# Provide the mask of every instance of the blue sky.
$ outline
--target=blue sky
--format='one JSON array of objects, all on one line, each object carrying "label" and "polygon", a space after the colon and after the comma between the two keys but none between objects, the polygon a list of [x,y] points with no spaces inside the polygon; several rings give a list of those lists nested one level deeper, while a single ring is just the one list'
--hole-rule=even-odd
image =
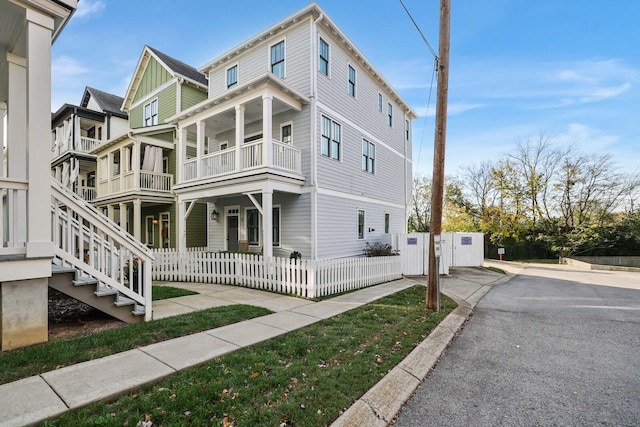
[{"label": "blue sky", "polygon": [[[638,171],[640,162],[640,27],[640,2],[629,0],[610,2],[599,0],[452,0],[447,142],[445,167],[447,174],[457,174],[462,166],[493,159],[508,151],[519,141],[536,140],[543,134],[562,146],[572,144],[585,153],[611,154],[623,170]],[[308,4],[302,0],[272,2],[245,0],[226,2],[211,0],[177,2],[161,0],[80,0],[78,10],[54,45],[52,61],[52,111],[56,110],[64,103],[79,104],[85,85],[123,96],[145,43],[196,68]],[[399,0],[356,1],[322,0],[317,3],[399,92],[420,116],[413,124],[414,174],[430,176],[433,154],[435,87],[428,103],[434,58],[406,14]],[[403,0],[434,50],[438,45],[439,0]]]}]

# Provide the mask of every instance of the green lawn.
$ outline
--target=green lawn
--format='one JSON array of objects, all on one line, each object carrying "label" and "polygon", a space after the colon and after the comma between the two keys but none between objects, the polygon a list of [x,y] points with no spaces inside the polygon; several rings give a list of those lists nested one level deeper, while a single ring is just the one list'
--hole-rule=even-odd
[{"label": "green lawn", "polygon": [[157,285],[152,285],[152,299],[153,301],[166,299],[198,294],[197,292],[179,288],[169,286]]},{"label": "green lawn", "polygon": [[21,349],[0,353],[0,384],[6,383],[56,369],[60,367],[98,358],[150,344],[218,327],[272,313],[268,309],[244,305],[233,305],[208,309],[163,319],[143,323],[127,325],[117,329],[100,332],[85,336],[41,344]]},{"label": "green lawn", "polygon": [[53,426],[86,425],[115,426],[134,426],[147,415],[155,426],[224,425],[223,419],[235,426],[321,426],[329,424],[403,359],[457,305],[451,299],[441,297],[445,308],[438,314],[425,310],[425,287],[415,286],[343,314],[238,351],[133,391],[112,402],[100,402],[68,413],[45,424]]}]

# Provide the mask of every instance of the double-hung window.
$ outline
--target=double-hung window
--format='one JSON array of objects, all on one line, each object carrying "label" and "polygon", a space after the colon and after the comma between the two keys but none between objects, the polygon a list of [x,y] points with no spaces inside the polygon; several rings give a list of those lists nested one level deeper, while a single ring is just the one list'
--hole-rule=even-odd
[{"label": "double-hung window", "polygon": [[375,145],[363,138],[362,143],[362,170],[372,174],[376,173],[375,172]]},{"label": "double-hung window", "polygon": [[283,124],[281,126],[281,142],[282,142],[286,144],[291,144],[292,142],[292,125],[289,121],[289,123]]},{"label": "double-hung window", "polygon": [[365,231],[365,211],[358,208],[357,213],[357,236],[358,240],[360,240],[364,239]]},{"label": "double-hung window", "polygon": [[321,37],[319,40],[319,68],[320,72],[328,76],[329,72],[329,46],[327,42],[326,43]]},{"label": "double-hung window", "polygon": [[378,93],[378,110],[381,114],[383,110],[383,97],[381,93]]},{"label": "double-hung window", "polygon": [[144,126],[150,126],[158,124],[158,100],[156,99],[149,103],[144,105]]},{"label": "double-hung window", "polygon": [[406,141],[409,141],[410,131],[410,129],[409,120],[405,120],[405,135]]},{"label": "double-hung window", "polygon": [[259,236],[259,211],[256,209],[249,209],[246,211],[247,223],[247,239],[250,245],[259,245],[260,241]]},{"label": "double-hung window", "polygon": [[354,68],[350,66],[348,66],[348,92],[350,96],[355,97],[356,95],[356,72]]},{"label": "double-hung window", "polygon": [[341,125],[326,117],[322,116],[321,154],[324,156],[329,157],[336,160],[340,160],[341,130]]},{"label": "double-hung window", "polygon": [[[247,239],[250,245],[256,246],[261,244],[260,233],[260,215],[257,209],[252,208],[246,210],[247,232]],[[272,207],[272,242],[273,246],[280,246],[280,231],[281,227],[280,216],[280,206]]]},{"label": "double-hung window", "polygon": [[393,123],[393,107],[391,103],[388,103],[387,113],[388,115],[388,126],[392,127]]},{"label": "double-hung window", "polygon": [[234,86],[238,83],[238,67],[239,66],[235,65],[232,67],[227,69],[226,76],[227,84],[227,88],[230,88]]},{"label": "double-hung window", "polygon": [[284,40],[272,46],[271,47],[270,54],[271,68],[271,72],[275,75],[280,78],[285,78],[285,42]]}]

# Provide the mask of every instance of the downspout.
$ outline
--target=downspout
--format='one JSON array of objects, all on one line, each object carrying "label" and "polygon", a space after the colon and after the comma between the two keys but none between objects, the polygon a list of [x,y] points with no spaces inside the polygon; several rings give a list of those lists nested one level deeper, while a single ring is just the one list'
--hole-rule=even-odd
[{"label": "downspout", "polygon": [[112,115],[113,114],[109,113],[107,115],[107,124],[106,141],[108,141],[111,137],[111,121]]},{"label": "downspout", "polygon": [[311,260],[317,260],[317,238],[318,234],[317,225],[317,198],[318,194],[317,171],[317,111],[317,52],[317,26],[323,18],[325,14],[321,13],[313,23],[311,31],[312,32],[311,43],[312,45],[311,78],[312,83],[311,88],[311,104],[310,109],[312,138],[311,136],[311,171],[310,173],[311,183]]}]

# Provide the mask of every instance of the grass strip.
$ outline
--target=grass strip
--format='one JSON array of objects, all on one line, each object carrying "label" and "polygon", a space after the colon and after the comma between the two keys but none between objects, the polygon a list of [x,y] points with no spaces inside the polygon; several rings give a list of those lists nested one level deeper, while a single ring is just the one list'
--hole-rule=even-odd
[{"label": "grass strip", "polygon": [[147,418],[156,426],[207,425],[242,426],[327,426],[402,360],[457,305],[443,295],[444,310],[437,314],[425,309],[425,287],[416,286],[334,317],[238,351],[140,388],[112,402],[99,402],[63,415],[44,424],[49,426],[87,425],[114,426],[134,426]]},{"label": "grass strip", "polygon": [[184,296],[195,295],[199,293],[185,289],[168,286],[158,285],[152,285],[152,300],[154,301]]},{"label": "grass strip", "polygon": [[208,309],[143,323],[127,325],[117,329],[109,330],[71,339],[40,344],[21,349],[0,353],[0,384],[4,384],[73,364],[106,356],[138,347],[226,325],[272,313],[271,311],[264,308],[245,305],[232,305]]}]

